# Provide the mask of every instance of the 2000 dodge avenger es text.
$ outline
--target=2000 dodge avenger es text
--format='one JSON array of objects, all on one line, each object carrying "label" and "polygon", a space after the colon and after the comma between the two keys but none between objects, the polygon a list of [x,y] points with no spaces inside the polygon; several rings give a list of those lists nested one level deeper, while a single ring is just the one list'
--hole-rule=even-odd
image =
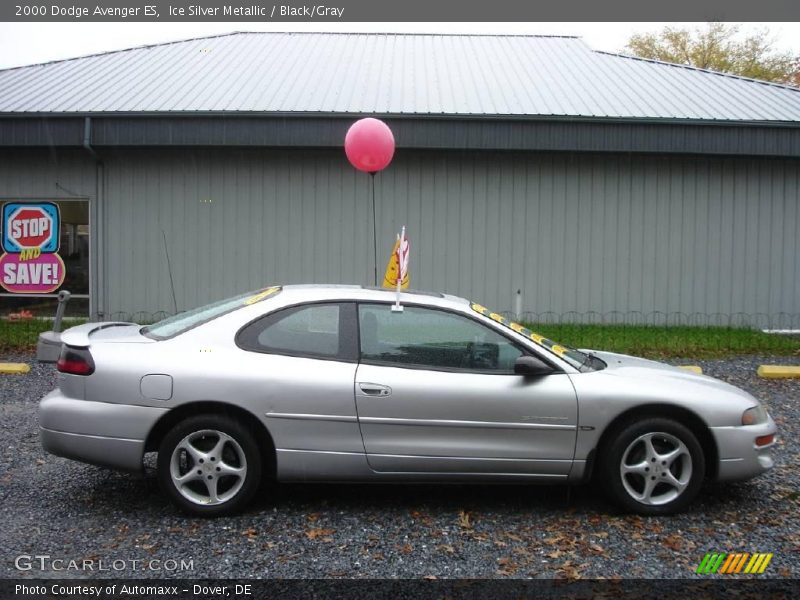
[{"label": "2000 dodge avenger es text", "polygon": [[177,505],[192,514],[212,516],[242,509],[256,493],[263,476],[283,481],[462,482],[586,482],[594,476],[623,509],[644,514],[667,514],[686,508],[705,479],[740,480],[757,476],[774,466],[770,451],[776,440],[776,425],[758,400],[734,386],[660,363],[616,354],[563,347],[466,299],[436,293],[402,292],[402,311],[392,309],[395,292],[357,286],[290,285],[245,294],[185,312],[146,327],[130,323],[90,323],[66,330],[58,364],[60,386],[42,399],[39,412],[43,448],[56,455],[120,469],[141,470],[145,452],[157,451],[157,474],[163,488]]}]

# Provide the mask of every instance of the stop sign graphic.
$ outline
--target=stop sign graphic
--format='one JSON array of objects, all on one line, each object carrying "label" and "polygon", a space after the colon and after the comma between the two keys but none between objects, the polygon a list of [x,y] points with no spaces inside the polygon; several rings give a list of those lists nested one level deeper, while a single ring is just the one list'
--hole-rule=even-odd
[{"label": "stop sign graphic", "polygon": [[59,214],[58,207],[52,203],[9,203],[3,206],[3,233],[2,246],[9,253],[20,253],[27,249],[38,249],[45,254],[57,251],[59,243]]}]

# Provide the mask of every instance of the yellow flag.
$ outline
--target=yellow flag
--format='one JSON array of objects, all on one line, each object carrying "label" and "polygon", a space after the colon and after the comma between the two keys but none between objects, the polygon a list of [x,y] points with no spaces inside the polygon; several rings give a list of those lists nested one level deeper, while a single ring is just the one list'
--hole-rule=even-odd
[{"label": "yellow flag", "polygon": [[[386,270],[382,286],[385,288],[396,289],[397,283],[397,279],[399,268],[399,258],[400,238],[398,237],[393,248]],[[407,289],[409,285],[409,274],[406,269],[401,285],[401,289]]]}]

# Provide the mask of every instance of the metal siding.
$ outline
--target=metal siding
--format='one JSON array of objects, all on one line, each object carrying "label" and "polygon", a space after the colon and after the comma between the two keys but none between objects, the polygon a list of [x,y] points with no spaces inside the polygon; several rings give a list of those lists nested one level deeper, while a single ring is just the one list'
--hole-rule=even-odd
[{"label": "metal siding", "polygon": [[[633,311],[675,313],[800,313],[800,265],[797,233],[800,228],[800,160],[610,155],[411,151],[397,155],[391,168],[375,177],[378,212],[378,272],[381,277],[396,230],[406,223],[412,243],[412,286],[464,295],[501,310],[513,310],[515,290],[522,289],[524,310],[542,313]],[[103,153],[105,170],[103,266],[106,313],[173,310],[162,230],[166,233],[179,309],[186,309],[242,290],[277,282],[372,282],[372,250],[369,176],[354,171],[338,151],[318,150],[197,149],[188,151],[115,150]],[[94,200],[96,167],[86,152],[25,150],[0,154],[0,197],[68,197],[68,191]]]},{"label": "metal siding", "polygon": [[800,90],[697,69],[593,51],[581,39],[568,37],[416,34],[288,33],[244,32],[138,48],[0,71],[0,113],[186,113],[200,111],[226,113],[410,114],[427,115],[523,115],[715,120],[728,121],[800,121]]}]

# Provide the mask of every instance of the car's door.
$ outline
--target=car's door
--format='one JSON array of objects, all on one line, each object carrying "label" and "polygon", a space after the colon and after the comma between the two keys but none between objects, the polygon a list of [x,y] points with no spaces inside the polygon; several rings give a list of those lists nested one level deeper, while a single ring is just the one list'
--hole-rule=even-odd
[{"label": "car's door", "polygon": [[363,446],[356,417],[353,389],[357,360],[355,333],[355,305],[347,302],[321,302],[297,305],[278,310],[247,325],[237,334],[237,344],[244,352],[239,355],[236,371],[246,375],[247,394],[258,397],[258,412],[265,417],[281,461],[281,454],[304,452],[350,452],[362,454]]},{"label": "car's door", "polygon": [[358,308],[360,355],[356,377],[355,394],[360,427],[369,464],[375,471],[431,473],[498,473],[560,477],[568,475],[574,455],[577,420],[577,399],[569,377],[561,372],[539,377],[525,377],[513,374],[514,360],[527,351],[508,337],[463,314],[431,307],[405,306],[403,312],[393,312],[387,304],[360,303]]}]

